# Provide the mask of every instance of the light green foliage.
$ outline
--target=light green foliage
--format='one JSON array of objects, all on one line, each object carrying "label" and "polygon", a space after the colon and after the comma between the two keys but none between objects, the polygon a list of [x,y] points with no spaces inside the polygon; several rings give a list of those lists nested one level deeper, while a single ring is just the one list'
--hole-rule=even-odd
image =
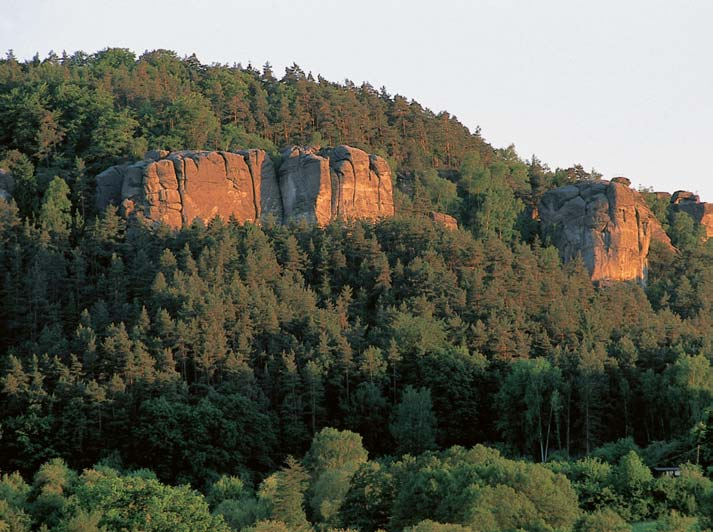
[{"label": "light green foliage", "polygon": [[662,501],[662,506],[683,515],[703,515],[705,511],[705,502],[713,496],[713,480],[704,475],[700,467],[690,464],[682,464],[681,469],[681,477],[669,477],[663,476],[655,480],[653,488],[654,496],[656,501]]},{"label": "light green foliage", "polygon": [[305,458],[305,465],[312,474],[317,476],[325,472],[342,469],[354,473],[367,459],[367,451],[363,448],[360,435],[349,431],[342,431],[328,427],[323,429],[314,437],[310,448]]},{"label": "light green foliage", "polygon": [[9,474],[3,474],[0,478],[0,500],[6,501],[11,507],[20,508],[26,504],[28,496],[30,492],[30,487],[18,472]]},{"label": "light green foliage", "polygon": [[265,509],[266,514],[270,519],[283,522],[293,531],[306,530],[310,528],[306,517],[304,504],[305,500],[305,493],[308,487],[309,475],[300,462],[288,455],[286,464],[281,470],[264,480],[259,491],[259,497]]},{"label": "light green foliage", "polygon": [[70,194],[70,190],[66,182],[61,177],[55,177],[50,183],[44,195],[39,215],[39,221],[43,228],[55,236],[66,238],[69,234],[72,222]]},{"label": "light green foliage", "polygon": [[400,403],[396,407],[390,429],[393,436],[401,453],[417,454],[435,447],[435,431],[436,421],[433,411],[430,390],[425,388],[417,389],[408,385],[404,390]]},{"label": "light green foliage", "polygon": [[25,513],[21,507],[13,505],[10,501],[0,498],[0,531],[5,532],[30,532],[31,520],[30,516]]},{"label": "light green foliage", "polygon": [[612,510],[606,509],[583,516],[577,523],[574,529],[575,532],[631,532],[631,528],[622,517]]},{"label": "light green foliage", "polygon": [[475,530],[528,529],[566,529],[572,526],[579,514],[575,493],[567,479],[538,465],[504,459],[494,450],[478,446],[468,451],[455,447],[440,455],[427,453],[417,458],[405,459],[392,467],[397,483],[391,514],[390,526],[398,528],[413,525],[424,519],[468,525]]},{"label": "light green foliage", "polygon": [[459,199],[457,193],[457,187],[456,183],[440,176],[435,169],[428,169],[418,174],[418,180],[430,199],[430,205],[434,210],[446,213],[456,213],[459,207]]},{"label": "light green foliage", "polygon": [[405,528],[403,532],[468,532],[475,529],[462,525],[446,523],[440,523],[430,520],[425,520],[413,526]]},{"label": "light green foliage", "polygon": [[704,229],[698,224],[694,220],[691,216],[684,212],[681,211],[677,212],[673,212],[670,217],[670,222],[669,235],[674,246],[683,251],[692,251],[701,245]]},{"label": "light green foliage", "polygon": [[72,493],[77,481],[77,474],[66,466],[62,459],[52,459],[40,467],[33,479],[32,489],[30,493],[30,509],[34,519],[52,525],[59,523],[66,513],[68,503],[67,496]]},{"label": "light green foliage", "polygon": [[84,511],[86,516],[99,511],[102,516],[98,524],[109,530],[149,531],[164,532],[168,530],[191,532],[228,531],[229,529],[221,517],[210,515],[207,504],[201,495],[186,486],[173,487],[164,485],[151,476],[139,475],[122,476],[110,469],[98,469],[85,471],[71,501],[77,512]]},{"label": "light green foliage", "polygon": [[253,495],[251,491],[239,477],[231,476],[222,476],[211,485],[206,496],[207,501],[212,508],[221,502],[229,499],[238,500]]},{"label": "light green foliage", "polygon": [[696,529],[697,522],[696,518],[684,516],[675,511],[673,511],[660,519],[655,529],[656,532],[692,532]]},{"label": "light green foliage", "polygon": [[695,424],[702,419],[704,410],[713,403],[713,368],[708,358],[703,354],[692,356],[681,354],[666,372],[673,385],[669,394],[671,404],[679,406],[683,414],[687,414],[691,424]]},{"label": "light green foliage", "polygon": [[362,444],[361,438],[358,434],[348,431],[341,431],[331,428],[324,428],[313,439],[310,449],[305,457],[304,462],[312,477],[309,499],[313,514],[318,517],[320,522],[331,525],[338,525],[338,513],[345,496],[350,486],[351,478],[359,467],[367,461],[367,453]]},{"label": "light green foliage", "polygon": [[549,464],[552,470],[566,475],[571,482],[578,495],[580,506],[587,511],[594,511],[619,504],[619,496],[612,485],[612,467],[609,463],[603,462],[599,459],[588,457],[575,462],[563,462]]},{"label": "light green foliage", "polygon": [[100,525],[103,517],[102,513],[99,511],[85,511],[80,509],[78,512],[66,521],[65,528],[66,532],[109,532],[107,528]]},{"label": "light green foliage", "polygon": [[246,532],[293,532],[293,529],[289,528],[285,523],[281,521],[271,520],[264,520],[257,522],[254,526],[243,529]]},{"label": "light green foliage", "polygon": [[514,195],[515,187],[525,183],[526,175],[526,169],[523,165],[515,170],[507,163],[499,161],[486,165],[481,160],[480,153],[468,153],[464,159],[461,168],[461,182],[463,187],[468,194],[463,203],[463,217],[473,228],[476,234],[481,238],[491,238],[496,237],[509,243],[515,236],[515,225],[518,217],[524,208],[524,203]]},{"label": "light green foliage", "polygon": [[622,509],[622,515],[632,520],[639,520],[649,517],[653,503],[650,493],[653,479],[650,469],[642,461],[636,452],[632,451],[623,456],[613,471],[612,476],[613,485],[625,502]]}]

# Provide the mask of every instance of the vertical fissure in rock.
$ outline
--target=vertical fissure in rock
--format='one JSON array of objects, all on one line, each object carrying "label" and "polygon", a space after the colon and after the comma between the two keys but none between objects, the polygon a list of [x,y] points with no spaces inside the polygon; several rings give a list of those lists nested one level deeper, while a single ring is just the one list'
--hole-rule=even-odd
[{"label": "vertical fissure in rock", "polygon": [[352,203],[352,207],[354,210],[356,204],[357,182],[357,174],[354,163],[353,162],[351,158],[350,156],[347,160],[348,161],[352,168],[354,178],[353,191]]},{"label": "vertical fissure in rock", "polygon": [[332,197],[336,196],[336,200],[332,202],[336,204],[336,208],[332,213],[333,218],[339,218],[341,213],[342,193],[342,178],[343,176],[341,172],[337,167],[335,163],[333,166],[331,158],[328,153],[327,155],[329,163],[330,177],[330,182],[331,180],[332,172],[336,179],[336,188],[332,182]]},{"label": "vertical fissure in rock", "polygon": [[231,178],[229,164],[225,152],[221,151],[217,152],[221,157],[223,160],[226,179],[230,181],[237,190],[237,185],[236,180]]},{"label": "vertical fissure in rock", "polygon": [[186,193],[186,167],[185,158],[182,156],[180,156],[181,170],[181,175],[178,181],[178,189],[179,195],[181,202],[181,214],[182,222],[183,226],[187,226],[188,222],[187,218],[185,197]]},{"label": "vertical fissure in rock", "polygon": [[[255,221],[257,222],[259,218],[259,207],[257,201],[257,197],[255,180],[253,164],[251,162],[251,152],[249,149],[246,154],[243,156],[248,168],[251,180],[252,190],[252,197],[255,215]],[[257,155],[254,160],[257,164]]]},{"label": "vertical fissure in rock", "polygon": [[381,176],[377,169],[375,165],[373,167],[372,162],[373,162],[371,156],[369,158],[369,173],[373,172],[376,177],[377,181],[377,209],[380,214],[382,210],[381,191]]}]

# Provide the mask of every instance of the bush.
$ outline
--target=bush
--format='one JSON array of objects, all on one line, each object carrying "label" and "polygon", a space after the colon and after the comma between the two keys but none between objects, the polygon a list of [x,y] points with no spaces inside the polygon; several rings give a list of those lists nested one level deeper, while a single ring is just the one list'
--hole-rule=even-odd
[{"label": "bush", "polygon": [[631,527],[626,523],[622,517],[612,510],[608,509],[604,509],[584,516],[578,521],[573,532],[631,532]]}]

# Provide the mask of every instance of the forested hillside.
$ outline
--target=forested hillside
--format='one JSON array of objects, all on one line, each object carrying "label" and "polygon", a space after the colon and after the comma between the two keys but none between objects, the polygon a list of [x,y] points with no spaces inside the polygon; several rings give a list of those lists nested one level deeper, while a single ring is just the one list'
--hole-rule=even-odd
[{"label": "forested hillside", "polygon": [[[713,261],[692,219],[647,197],[679,251],[652,250],[647,289],[632,283],[593,284],[581,260],[562,265],[556,250],[543,243],[528,208],[548,188],[574,180],[598,178],[579,166],[552,171],[536,159],[521,160],[513,148],[495,149],[446,113],[435,114],[412,101],[366,85],[335,84],[291,66],[279,81],[269,68],[209,65],[162,50],[141,55],[115,49],[19,63],[10,55],[0,63],[0,164],[16,180],[11,203],[0,199],[0,467],[0,529],[24,530],[44,524],[51,530],[134,530],[154,514],[154,530],[295,530],[341,528],[403,530],[627,530],[625,523],[664,516],[672,523],[711,516],[713,444]],[[279,164],[278,148],[292,143],[333,145],[344,142],[384,156],[397,172],[397,216],[376,222],[338,220],[326,226],[254,224],[216,219],[180,230],[150,228],[123,219],[113,207],[95,212],[93,176],[111,164],[141,157],[146,149],[265,147]],[[648,467],[685,464],[682,479],[653,479]],[[422,215],[432,209],[456,215],[461,229],[449,230]]]}]

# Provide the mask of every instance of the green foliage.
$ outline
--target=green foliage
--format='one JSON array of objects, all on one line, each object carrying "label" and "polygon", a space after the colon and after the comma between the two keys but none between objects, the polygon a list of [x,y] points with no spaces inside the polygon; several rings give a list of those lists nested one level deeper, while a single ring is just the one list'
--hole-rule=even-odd
[{"label": "green foliage", "polygon": [[109,469],[85,471],[71,501],[76,510],[85,512],[84,519],[98,512],[102,515],[99,524],[108,530],[183,531],[229,531],[221,517],[212,516],[209,512],[207,504],[200,495],[186,486],[174,487],[163,485],[157,480],[139,475],[122,476]]},{"label": "green foliage", "polygon": [[309,500],[312,511],[320,522],[334,526],[338,525],[338,512],[350,486],[351,478],[359,467],[367,461],[367,453],[363,446],[359,435],[349,431],[341,431],[331,428],[324,428],[313,439],[312,444],[305,458],[304,462],[312,477]]},{"label": "green foliage", "polygon": [[696,530],[697,519],[693,517],[682,516],[677,511],[673,511],[660,520],[656,527],[656,532],[690,532]]},{"label": "green foliage", "polygon": [[575,532],[631,532],[631,528],[622,517],[612,510],[606,509],[585,515],[579,520],[574,528]]},{"label": "green foliage", "polygon": [[38,205],[38,185],[34,167],[31,161],[26,155],[16,151],[14,156],[9,157],[8,169],[12,175],[14,180],[14,184],[13,197],[16,202],[21,216],[26,217],[30,217],[36,212]]},{"label": "green foliage", "polygon": [[397,529],[414,525],[423,519],[432,519],[440,522],[465,524],[475,530],[526,529],[566,529],[572,526],[579,514],[574,491],[565,477],[555,474],[539,465],[510,461],[499,456],[497,452],[480,446],[468,451],[457,447],[439,455],[427,453],[415,459],[408,457],[392,466],[397,483],[391,513],[390,527]]},{"label": "green foliage", "polygon": [[543,359],[517,361],[511,366],[509,374],[504,381],[496,399],[503,413],[499,421],[499,427],[507,441],[525,442],[525,446],[521,451],[533,453],[544,463],[548,460],[550,441],[554,441],[555,428],[558,422],[562,407],[561,391],[563,387],[561,371]]},{"label": "green foliage", "polygon": [[618,491],[621,497],[626,501],[622,509],[622,515],[633,521],[645,519],[651,515],[652,503],[650,492],[653,479],[650,469],[641,460],[637,453],[632,450],[621,458],[619,462],[612,472],[612,480],[614,488]]},{"label": "green foliage", "polygon": [[271,520],[282,522],[291,530],[295,531],[306,530],[310,529],[305,512],[305,493],[308,487],[309,475],[300,462],[288,455],[285,467],[265,480],[261,486],[259,495],[267,509],[267,514]]},{"label": "green foliage", "polygon": [[395,408],[393,421],[390,426],[391,432],[397,444],[399,451],[403,454],[407,453],[416,454],[435,447],[435,429],[436,421],[433,411],[430,390],[424,388],[418,389],[408,386],[404,390],[401,401]]},{"label": "green foliage", "polygon": [[60,238],[69,236],[72,222],[70,194],[70,190],[66,182],[61,177],[55,177],[50,183],[44,195],[39,214],[39,221],[43,229],[47,230],[52,235]]},{"label": "green foliage", "polygon": [[467,532],[474,529],[462,525],[445,523],[440,523],[430,520],[425,520],[413,526],[403,530],[406,532]]},{"label": "green foliage", "polygon": [[[157,493],[145,507],[183,498],[207,524],[204,502],[233,528],[279,529],[348,526],[360,529],[455,526],[567,530],[580,514],[611,509],[629,519],[666,515],[671,510],[705,520],[711,513],[710,481],[700,472],[713,465],[711,367],[713,315],[713,270],[709,252],[687,214],[672,214],[669,230],[681,253],[652,253],[647,290],[624,284],[593,287],[581,262],[562,267],[555,249],[543,246],[523,219],[546,188],[599,176],[578,166],[551,171],[535,157],[525,165],[512,147],[496,150],[445,113],[434,114],[413,101],[372,87],[315,80],[293,64],[279,81],[269,68],[207,65],[162,49],[137,56],[123,49],[18,64],[14,58],[0,59],[0,165],[14,175],[16,205],[0,201],[0,469],[38,477],[31,489],[13,475],[0,480],[1,519],[17,528],[112,529],[111,518],[132,527],[148,514],[119,511],[119,498],[76,506],[86,482],[68,469],[93,471],[119,492]],[[400,216],[376,222],[340,221],[325,227],[254,225],[218,220],[172,232],[126,223],[114,208],[93,212],[94,176],[109,165],[136,159],[146,147],[265,148],[274,156],[279,146],[306,142],[355,145],[387,157],[398,176],[396,196],[404,208]],[[549,465],[513,464],[483,447],[385,460],[385,456],[472,445],[485,441]],[[650,466],[700,461],[701,470],[686,467],[680,479],[651,479],[635,445]],[[447,231],[421,216],[432,209],[455,213],[465,231]],[[100,459],[128,469],[150,467],[157,478],[91,469]],[[274,473],[287,453],[304,456],[304,462]],[[184,490],[165,485],[187,483],[208,493],[205,502]],[[248,481],[263,482],[256,495]],[[669,215],[658,201],[656,216]]]}]

